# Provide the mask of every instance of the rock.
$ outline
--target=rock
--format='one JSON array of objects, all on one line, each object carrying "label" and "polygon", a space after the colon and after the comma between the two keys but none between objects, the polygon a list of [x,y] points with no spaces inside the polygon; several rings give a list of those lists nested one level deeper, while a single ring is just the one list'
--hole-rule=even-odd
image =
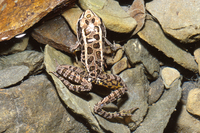
[{"label": "rock", "polygon": [[200,18],[199,9],[200,5],[200,1],[184,0],[185,1],[179,0],[168,1],[164,0],[155,0],[147,3],[146,6],[147,10],[158,20],[161,25],[164,32],[184,43],[191,43],[200,40],[200,29],[199,27],[200,23],[200,19],[196,18]]},{"label": "rock", "polygon": [[104,131],[100,128],[102,127],[105,130],[109,131],[113,131],[116,129],[114,128],[116,125],[120,128],[119,132],[127,132],[127,130],[128,128],[124,125],[120,123],[118,124],[111,122],[103,118],[97,116],[99,115],[95,114],[94,115],[93,109],[94,105],[103,98],[92,93],[92,92],[87,95],[83,93],[76,93],[69,91],[66,87],[60,80],[50,73],[48,72],[55,71],[56,69],[56,64],[54,60],[55,59],[58,63],[59,64],[67,64],[72,65],[72,63],[71,58],[67,56],[47,45],[45,48],[45,64],[47,72],[51,75],[53,79],[57,89],[59,95],[63,101],[74,113],[78,114],[88,121],[88,122],[91,127],[91,129],[97,132],[102,132]]},{"label": "rock", "polygon": [[181,110],[180,115],[178,117],[176,124],[176,132],[179,133],[199,133],[200,131],[200,124],[199,120],[195,118],[186,111],[186,106],[183,106]]},{"label": "rock", "polygon": [[43,58],[43,53],[38,52],[29,50],[28,50],[21,52],[6,56],[0,57],[0,70],[4,69],[11,66],[19,66],[24,65],[28,67],[29,67],[29,75],[33,74],[37,74],[38,73],[44,68],[43,62],[44,56]]},{"label": "rock", "polygon": [[160,66],[158,60],[151,55],[148,51],[141,43],[138,39],[131,39],[124,45],[125,53],[131,64],[133,67],[136,64],[141,63],[143,64],[147,71],[151,76],[154,79],[158,78],[158,75],[160,70]]},{"label": "rock", "polygon": [[156,103],[149,107],[149,111],[144,120],[141,124],[135,131],[134,133],[143,133],[147,132],[152,133],[163,133],[164,130],[171,116],[171,115],[174,111],[179,100],[180,100],[181,94],[181,87],[180,89],[181,82],[179,78],[178,80],[174,81],[170,87],[170,89],[164,92],[162,96],[159,101],[156,102]]},{"label": "rock", "polygon": [[[133,114],[131,118],[132,119],[130,123],[128,125],[131,130],[135,130],[140,124],[143,120],[146,114],[148,109],[147,98],[148,81],[145,74],[144,73],[144,69],[142,65],[139,65],[134,68],[128,69],[124,71],[120,74],[120,76],[123,80],[127,86],[128,88],[127,94],[124,99],[127,99],[124,103],[125,104],[121,105],[120,110],[126,110],[132,108],[138,108]],[[129,122],[129,119],[125,119],[126,122]],[[123,101],[121,102],[123,103]],[[119,104],[120,106],[120,103]]]},{"label": "rock", "polygon": [[76,0],[50,0],[46,1],[38,0],[33,1],[21,0],[14,1],[10,0],[2,0],[0,4],[1,13],[0,15],[1,21],[2,19],[0,26],[0,41],[8,40],[10,39],[18,34],[22,33],[27,29],[36,23],[42,18],[55,8],[56,6],[61,5],[71,5]]},{"label": "rock", "polygon": [[76,27],[77,29],[77,24],[78,20],[83,12],[80,8],[76,7],[74,8],[70,8],[70,9],[65,11],[65,12],[62,13],[62,15],[66,20],[75,34],[77,34],[77,30]]},{"label": "rock", "polygon": [[145,9],[144,0],[134,0],[132,4],[128,10],[129,11],[127,11],[129,15],[135,19],[137,23],[137,27],[135,28],[133,34],[131,35],[135,35],[138,31],[140,31],[143,26],[145,22],[146,12],[145,14]]},{"label": "rock", "polygon": [[103,21],[106,27],[107,28],[112,31],[122,33],[128,33],[130,32],[136,27],[137,23],[132,17],[122,9],[117,1],[109,0],[79,0],[79,3],[82,9],[83,8],[84,10],[89,9],[90,9],[98,15]]},{"label": "rock", "polygon": [[[108,65],[112,65],[119,61],[123,56],[124,52],[123,48],[118,50],[117,49],[117,53],[116,51],[114,58],[112,55],[112,57],[105,55],[108,54],[108,52],[109,50],[110,53],[109,54],[113,52],[109,49],[111,48],[108,49],[103,50],[106,52],[107,52],[106,54],[104,54],[104,56],[106,60],[106,64]],[[116,44],[117,47],[121,46],[119,45],[121,44]]]},{"label": "rock", "polygon": [[179,47],[166,37],[163,32],[159,25],[155,22],[153,20],[147,19],[144,28],[139,32],[138,33],[139,37],[146,41],[149,44],[155,47],[159,50],[163,52],[167,57],[172,58],[173,58],[175,62],[176,62],[180,65],[186,69],[187,69],[196,73],[197,71],[198,73],[198,68],[197,64],[194,59],[192,55],[189,53],[185,51]]},{"label": "rock", "polygon": [[128,67],[128,61],[126,57],[123,57],[121,60],[112,66],[111,71],[113,74],[118,74],[124,70]]},{"label": "rock", "polygon": [[29,37],[26,37],[18,39],[7,41],[3,41],[5,42],[0,43],[0,55],[4,55],[13,54],[19,52],[21,52],[25,50],[28,44]]},{"label": "rock", "polygon": [[195,88],[195,89],[190,90],[188,95],[186,107],[187,111],[194,115],[200,116],[200,90],[199,88]]},{"label": "rock", "polygon": [[3,88],[8,87],[17,83],[21,81],[24,77],[28,75],[29,71],[29,68],[27,66],[21,65],[23,66],[14,66],[6,68],[2,70],[0,70],[0,88]]},{"label": "rock", "polygon": [[76,44],[76,37],[71,31],[68,25],[65,21],[60,15],[59,17],[57,17],[44,23],[40,26],[34,29],[34,30],[32,33],[33,38],[39,42],[45,44],[47,44],[57,49],[70,53],[69,49]]},{"label": "rock", "polygon": [[166,88],[169,89],[172,84],[175,80],[180,79],[180,77],[181,77],[179,72],[174,68],[168,67],[164,67],[161,71],[161,76],[163,80],[163,82]]},{"label": "rock", "polygon": [[197,87],[196,84],[192,81],[186,81],[188,82],[184,82],[182,86],[182,95],[181,100],[184,105],[186,105],[189,92],[191,90]]},{"label": "rock", "polygon": [[75,120],[66,110],[62,104],[52,83],[48,80],[46,76],[42,75],[33,76],[26,80],[18,86],[5,89],[0,89],[0,107],[1,105],[0,112],[1,117],[0,120],[1,125],[0,128],[0,132],[64,132],[62,131],[71,132],[89,132],[87,128],[80,123]]},{"label": "rock", "polygon": [[160,76],[156,81],[152,82],[149,87],[150,87],[149,90],[148,102],[150,105],[154,103],[159,100],[159,99],[162,95],[164,91],[164,85],[162,80]]},{"label": "rock", "polygon": [[198,64],[198,70],[200,75],[200,48],[197,48],[194,52],[194,56],[196,61]]}]

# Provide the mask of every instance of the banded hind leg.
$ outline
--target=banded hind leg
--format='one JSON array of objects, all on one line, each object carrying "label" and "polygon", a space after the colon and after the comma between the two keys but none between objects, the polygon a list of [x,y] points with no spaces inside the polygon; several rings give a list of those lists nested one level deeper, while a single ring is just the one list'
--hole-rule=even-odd
[{"label": "banded hind leg", "polygon": [[138,108],[131,108],[133,109],[117,112],[111,113],[113,112],[108,112],[102,109],[104,106],[116,100],[122,96],[123,95],[124,95],[127,90],[127,86],[126,85],[119,76],[111,74],[107,74],[105,73],[100,75],[99,76],[95,82],[94,83],[99,85],[107,87],[111,89],[115,89],[115,91],[111,92],[109,95],[104,98],[94,106],[94,112],[105,118],[110,119],[114,118],[119,117],[131,116],[133,114],[130,114]]},{"label": "banded hind leg", "polygon": [[[50,72],[52,73],[63,82],[63,83],[69,90],[77,92],[86,91],[90,91],[92,89],[92,85],[87,79],[88,75],[86,71],[80,68],[74,66],[68,65],[59,65],[61,66],[57,66],[56,71],[57,72]],[[70,82],[73,82],[77,84],[79,85],[76,85]]]}]

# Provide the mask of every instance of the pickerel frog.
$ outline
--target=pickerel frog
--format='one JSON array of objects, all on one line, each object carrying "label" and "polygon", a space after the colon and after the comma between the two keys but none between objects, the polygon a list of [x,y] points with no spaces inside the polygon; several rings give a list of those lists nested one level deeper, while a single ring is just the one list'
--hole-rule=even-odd
[{"label": "pickerel frog", "polygon": [[[118,75],[108,74],[104,72],[103,48],[105,44],[110,45],[111,49],[115,52],[119,48],[109,42],[106,38],[106,30],[104,25],[102,21],[95,13],[90,10],[86,10],[80,17],[77,24],[77,38],[78,40],[76,45],[70,51],[75,51],[76,49],[81,48],[81,61],[85,68],[84,69],[69,65],[61,65],[56,67],[56,72],[51,72],[62,81],[69,90],[77,92],[86,91],[90,91],[92,88],[92,83],[106,87],[113,90],[110,94],[97,103],[94,107],[94,112],[107,119],[126,116],[131,116],[131,113],[136,109],[132,109],[125,111],[111,113],[101,109],[106,105],[116,100],[126,93],[127,87],[123,81]],[[73,85],[71,82],[77,83]]]}]

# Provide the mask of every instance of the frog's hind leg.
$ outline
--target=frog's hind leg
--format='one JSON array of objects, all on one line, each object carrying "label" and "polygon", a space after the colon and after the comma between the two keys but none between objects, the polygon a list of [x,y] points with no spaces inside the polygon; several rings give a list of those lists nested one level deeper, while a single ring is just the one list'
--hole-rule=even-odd
[{"label": "frog's hind leg", "polygon": [[132,114],[130,114],[138,108],[133,108],[129,110],[117,112],[111,113],[113,112],[108,112],[102,109],[104,106],[116,100],[122,96],[123,95],[124,95],[127,90],[127,87],[120,77],[116,75],[110,74],[105,74],[107,73],[100,75],[98,79],[95,82],[95,84],[98,84],[112,89],[116,89],[116,90],[112,92],[107,96],[104,98],[94,106],[94,112],[107,119],[110,119],[118,117],[132,116]]},{"label": "frog's hind leg", "polygon": [[[63,82],[63,83],[69,90],[77,92],[86,91],[90,91],[92,89],[92,85],[87,79],[87,73],[82,69],[74,66],[68,65],[59,65],[61,66],[57,66],[56,71],[57,72],[50,72],[52,73]],[[75,84],[74,84],[70,83],[72,82],[77,83]],[[75,85],[77,84],[78,84],[79,85]],[[72,81],[70,82],[68,81]]]}]

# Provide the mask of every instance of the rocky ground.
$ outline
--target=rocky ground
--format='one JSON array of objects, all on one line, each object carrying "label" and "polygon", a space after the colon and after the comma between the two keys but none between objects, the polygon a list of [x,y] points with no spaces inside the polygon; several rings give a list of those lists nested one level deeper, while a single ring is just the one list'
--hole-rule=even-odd
[{"label": "rocky ground", "polygon": [[[4,133],[27,132],[33,133],[38,132],[83,133],[87,132],[142,133],[200,133],[200,81],[199,77],[200,69],[200,16],[199,12],[200,8],[200,1],[194,0],[155,0],[149,1],[137,0],[133,1],[95,0],[56,0],[47,1],[35,0],[36,1],[22,0],[14,1],[8,0],[4,0],[0,2],[0,19],[1,17],[0,29],[0,132]],[[92,91],[87,93],[75,93],[70,91],[50,72],[55,71],[57,64],[68,64],[81,67],[80,62],[76,63],[74,54],[69,51],[70,47],[76,44],[76,23],[81,13],[86,9],[90,9],[96,13],[103,21],[107,29],[107,40],[114,41],[123,47],[115,53],[111,53],[110,49],[106,47],[105,56],[107,66],[105,69],[107,73],[111,73],[119,75],[124,81],[128,87],[127,93],[116,102],[108,105],[104,108],[109,111],[124,110],[132,108],[138,108],[131,117],[107,120],[93,113],[93,105],[111,92],[108,89],[94,85]],[[77,51],[77,56],[81,53]]]}]

